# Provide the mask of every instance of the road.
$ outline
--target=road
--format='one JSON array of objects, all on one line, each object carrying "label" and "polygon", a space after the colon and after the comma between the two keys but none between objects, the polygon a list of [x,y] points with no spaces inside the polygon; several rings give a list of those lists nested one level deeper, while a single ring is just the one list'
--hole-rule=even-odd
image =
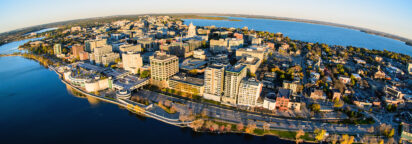
[{"label": "road", "polygon": [[174,104],[178,109],[187,111],[192,110],[195,114],[199,114],[203,111],[207,112],[208,117],[221,120],[228,122],[235,123],[239,123],[241,122],[245,124],[252,123],[256,123],[257,126],[262,128],[263,124],[266,122],[270,124],[270,128],[276,130],[297,130],[302,129],[308,132],[313,131],[317,128],[322,128],[331,133],[363,134],[372,134],[375,132],[369,133],[368,129],[377,125],[375,124],[357,125],[347,124],[337,124],[327,123],[319,121],[309,120],[301,120],[281,118],[273,116],[249,113],[242,111],[234,109],[227,109],[208,104],[195,102],[173,97],[150,91],[145,90],[141,90],[134,94],[134,96],[139,96],[150,100],[156,102],[165,100],[169,100],[177,103]]}]

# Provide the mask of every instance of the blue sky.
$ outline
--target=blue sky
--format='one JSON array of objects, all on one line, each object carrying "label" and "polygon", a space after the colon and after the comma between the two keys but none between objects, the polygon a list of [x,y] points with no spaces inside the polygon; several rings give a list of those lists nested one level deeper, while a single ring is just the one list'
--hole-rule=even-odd
[{"label": "blue sky", "polygon": [[0,0],[0,32],[8,31],[29,26],[73,19],[126,14],[159,13],[223,13],[264,15],[307,19],[331,22],[363,27],[398,35],[412,39],[412,0],[200,0],[202,1],[194,0]]}]

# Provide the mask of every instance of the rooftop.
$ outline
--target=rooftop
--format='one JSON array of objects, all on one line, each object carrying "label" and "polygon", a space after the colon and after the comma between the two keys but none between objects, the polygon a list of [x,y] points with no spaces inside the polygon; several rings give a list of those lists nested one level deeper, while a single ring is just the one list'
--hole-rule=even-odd
[{"label": "rooftop", "polygon": [[167,54],[164,52],[156,51],[158,52],[155,52],[154,56],[153,54],[154,59],[160,60],[164,60],[176,57],[177,58],[176,56]]},{"label": "rooftop", "polygon": [[176,75],[170,78],[172,79],[169,80],[173,80],[185,83],[199,86],[203,86],[204,84],[204,80],[199,78],[185,76],[180,74],[178,74]]},{"label": "rooftop", "polygon": [[226,71],[230,72],[234,72],[238,73],[242,71],[242,70],[246,68],[246,65],[240,64],[236,64],[236,65],[229,67]]}]

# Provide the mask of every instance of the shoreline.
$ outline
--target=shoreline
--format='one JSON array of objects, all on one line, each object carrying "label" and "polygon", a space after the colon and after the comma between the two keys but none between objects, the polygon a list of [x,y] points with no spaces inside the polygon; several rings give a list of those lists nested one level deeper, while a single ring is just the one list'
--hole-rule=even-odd
[{"label": "shoreline", "polygon": [[[85,20],[114,18],[119,17],[134,17],[146,15],[158,16],[159,15],[172,16],[179,17],[182,19],[201,19],[214,20],[237,21],[242,21],[240,20],[227,18],[221,19],[217,19],[213,17],[240,17],[245,18],[268,19],[293,22],[298,22],[310,24],[317,24],[325,26],[330,26],[355,30],[368,34],[382,37],[390,39],[399,41],[403,43],[408,46],[412,47],[412,39],[397,35],[361,27],[354,26],[336,23],[315,20],[303,19],[284,17],[274,16],[258,15],[236,14],[209,13],[149,13],[145,14],[121,15],[114,15],[102,17],[93,17],[81,19],[76,19],[45,24],[32,26],[13,30],[1,33],[0,35],[6,35],[10,33],[18,33],[25,30],[30,29],[38,29],[39,26],[43,29],[46,29],[68,24]],[[17,40],[8,41],[5,43],[0,43],[0,46],[16,41],[23,39],[15,39]],[[188,18],[183,18],[186,16]]]},{"label": "shoreline", "polygon": [[[167,121],[168,118],[158,118],[163,116],[156,117],[146,113],[150,112],[143,109],[143,111],[137,111],[135,107],[132,107],[128,104],[122,103],[122,101],[118,100],[111,99],[99,96],[89,93],[86,92],[77,87],[62,79],[62,74],[58,72],[55,69],[53,65],[43,65],[45,64],[38,60],[40,59],[35,58],[27,57],[25,55],[18,53],[20,54],[12,54],[0,55],[0,59],[2,57],[10,57],[19,56],[26,59],[35,61],[36,62],[41,65],[45,68],[55,72],[58,76],[61,82],[67,86],[68,86],[73,90],[87,97],[87,96],[95,98],[103,102],[114,104],[124,108],[129,111],[135,114],[146,117],[154,119],[164,123],[183,128],[190,128],[191,131],[202,133],[220,133],[217,131],[198,131],[194,129],[188,125],[192,122],[186,121],[182,122],[178,120],[181,123],[186,123],[184,124],[178,124],[172,123]],[[222,133],[233,134],[245,134],[254,136],[258,137],[267,136],[273,136],[282,140],[286,140],[288,141],[295,142],[295,139],[291,139],[286,137],[283,137],[279,135],[267,133],[261,134],[251,133],[236,131],[227,131]],[[297,131],[289,130],[283,130],[271,129],[272,131],[289,132],[295,132]],[[312,141],[304,140],[305,143],[317,143],[313,141]],[[36,57],[34,54],[32,57]],[[133,102],[137,104],[138,103],[133,101]],[[131,100],[126,100],[129,101]],[[214,121],[216,120],[211,120]],[[227,123],[229,122],[224,122]]]},{"label": "shoreline", "polygon": [[412,47],[412,40],[404,37],[393,34],[388,33],[370,29],[354,26],[336,23],[315,20],[303,19],[292,18],[284,17],[273,16],[257,15],[234,14],[233,14],[200,14],[198,15],[211,16],[234,17],[249,18],[264,19],[279,20],[281,21],[298,22],[310,24],[316,24],[326,26],[330,26],[355,30],[368,34],[372,35],[379,36],[395,40],[405,43],[407,45]]}]

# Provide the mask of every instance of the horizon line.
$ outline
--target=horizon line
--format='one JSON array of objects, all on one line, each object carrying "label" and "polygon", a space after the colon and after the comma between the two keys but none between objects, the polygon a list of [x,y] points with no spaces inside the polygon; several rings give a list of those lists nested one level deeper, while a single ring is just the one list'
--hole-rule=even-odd
[{"label": "horizon line", "polygon": [[[248,18],[254,18],[252,17],[263,19],[273,19],[283,21],[301,22],[303,23],[316,24],[328,26],[332,26],[350,29],[354,30],[358,30],[362,32],[364,31],[368,31],[373,32],[373,33],[364,32],[373,35],[381,36],[384,37],[401,41],[403,42],[410,41],[412,42],[412,38],[409,38],[395,34],[394,34],[387,32],[380,31],[369,28],[362,27],[332,22],[316,20],[298,18],[286,17],[276,16],[264,15],[246,14],[224,13],[142,13],[140,14],[124,14],[112,15],[102,16],[83,18],[73,19],[53,22],[18,28],[13,30],[7,31],[0,33],[0,35],[1,35],[12,32],[31,28],[36,27],[47,25],[51,25],[59,23],[82,20],[91,19],[108,18],[112,17],[131,16],[155,15],[164,15],[166,16],[171,15],[169,16],[176,15],[186,15],[190,14],[194,15],[215,16],[230,16]],[[398,37],[396,38],[392,38],[374,33],[379,33],[391,36],[392,37]]]}]

